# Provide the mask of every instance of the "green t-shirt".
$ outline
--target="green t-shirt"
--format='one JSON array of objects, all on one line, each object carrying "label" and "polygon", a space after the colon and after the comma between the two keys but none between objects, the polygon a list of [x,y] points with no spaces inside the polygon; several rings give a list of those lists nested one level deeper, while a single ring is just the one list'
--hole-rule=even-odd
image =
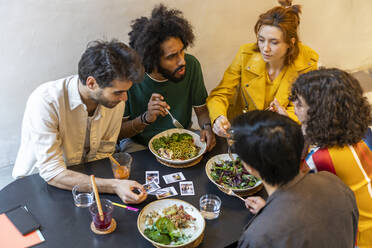
[{"label": "green t-shirt", "polygon": [[[184,79],[181,81],[176,83],[171,81],[159,82],[154,81],[146,74],[143,81],[141,83],[133,85],[128,92],[128,99],[126,103],[124,117],[128,117],[131,120],[137,117],[145,112],[150,98],[153,93],[158,93],[162,95],[167,103],[171,108],[170,111],[175,118],[186,128],[191,126],[192,107],[197,106],[201,106],[205,104],[208,95],[204,83],[203,76],[200,64],[194,56],[187,54],[185,55],[186,67],[186,71]],[[155,122],[145,128],[144,131],[131,138],[136,142],[147,146],[150,139],[157,134],[168,129],[174,128],[172,121],[169,115],[164,116],[166,117],[159,116]]]}]

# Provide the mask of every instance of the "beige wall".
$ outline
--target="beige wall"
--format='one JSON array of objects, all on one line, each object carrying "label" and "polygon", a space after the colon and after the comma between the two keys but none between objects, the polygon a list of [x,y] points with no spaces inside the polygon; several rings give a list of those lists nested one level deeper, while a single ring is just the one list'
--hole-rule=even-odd
[{"label": "beige wall", "polygon": [[[22,116],[27,98],[34,88],[44,82],[76,73],[77,62],[88,41],[96,39],[108,39],[117,38],[127,42],[130,20],[142,15],[149,15],[153,6],[161,1],[148,0],[14,0],[0,0],[0,45],[1,71],[0,97],[2,101],[0,108],[0,167],[13,163],[19,145]],[[208,90],[212,89],[218,82],[241,44],[255,41],[253,27],[259,14],[275,5],[277,1],[271,0],[167,0],[162,2],[182,10],[195,28],[196,38],[195,46],[188,50],[199,59],[202,65]],[[372,65],[372,19],[369,12],[372,8],[372,0],[300,0],[295,2],[303,5],[303,15],[300,36],[303,42],[315,49],[320,55],[323,65],[340,67],[344,69],[353,70]]]}]

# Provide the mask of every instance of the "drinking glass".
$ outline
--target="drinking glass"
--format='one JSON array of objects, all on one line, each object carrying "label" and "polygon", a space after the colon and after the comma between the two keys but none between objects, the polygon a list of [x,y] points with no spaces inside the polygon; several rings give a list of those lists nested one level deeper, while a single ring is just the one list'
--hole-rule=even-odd
[{"label": "drinking glass", "polygon": [[75,205],[78,207],[89,207],[93,202],[94,197],[94,193],[91,184],[79,184],[74,186],[72,190],[72,193]]},{"label": "drinking glass", "polygon": [[124,152],[120,152],[112,155],[112,158],[115,159],[118,164],[111,160],[111,162],[113,173],[115,178],[121,179],[125,179],[129,178],[131,168],[132,160],[133,162],[132,156],[128,153]]},{"label": "drinking glass", "polygon": [[96,202],[95,202],[89,207],[89,211],[91,215],[93,223],[97,230],[102,231],[109,229],[112,219],[112,213],[114,209],[113,205],[111,201],[107,199],[101,199],[101,203],[103,215],[104,216],[103,221],[101,221]]},{"label": "drinking glass", "polygon": [[200,211],[202,215],[205,219],[210,220],[218,218],[220,211],[221,204],[221,200],[217,195],[211,194],[205,194],[207,195],[203,195],[200,199]]}]

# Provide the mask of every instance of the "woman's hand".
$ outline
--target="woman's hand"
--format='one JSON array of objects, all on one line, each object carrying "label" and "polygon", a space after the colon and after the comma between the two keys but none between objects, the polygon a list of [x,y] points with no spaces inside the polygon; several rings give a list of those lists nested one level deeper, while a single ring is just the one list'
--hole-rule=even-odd
[{"label": "woman's hand", "polygon": [[213,132],[217,135],[223,137],[229,137],[229,135],[227,132],[227,130],[229,130],[231,126],[231,125],[227,118],[223,115],[221,115],[214,121],[213,128]]},{"label": "woman's hand", "polygon": [[280,114],[286,116],[288,116],[288,114],[285,108],[280,105],[279,101],[275,98],[274,99],[270,104],[269,109],[269,110]]},{"label": "woman's hand", "polygon": [[250,197],[246,198],[245,202],[245,206],[248,208],[251,213],[256,214],[264,207],[266,203],[264,199],[260,197],[254,196],[252,197]]}]

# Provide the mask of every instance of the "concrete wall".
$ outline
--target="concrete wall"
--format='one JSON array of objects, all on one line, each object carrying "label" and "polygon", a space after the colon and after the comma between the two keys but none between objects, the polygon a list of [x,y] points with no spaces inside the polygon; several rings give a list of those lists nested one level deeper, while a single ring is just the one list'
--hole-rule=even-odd
[{"label": "concrete wall", "polygon": [[[78,60],[88,41],[99,39],[108,39],[117,38],[126,42],[130,21],[138,16],[149,15],[152,7],[161,1],[149,0],[23,0],[0,0],[0,70],[1,74],[0,93],[1,102],[0,107],[0,168],[13,163],[19,146],[22,116],[27,98],[34,88],[44,82],[76,73]],[[193,25],[196,36],[195,46],[187,51],[197,56],[202,64],[208,90],[212,89],[218,82],[241,44],[255,41],[253,27],[259,14],[277,4],[275,0],[201,0],[166,0],[161,2],[180,9]],[[372,8],[372,0],[315,0],[309,1],[299,0],[294,3],[303,4],[303,9],[300,36],[303,41],[320,53],[322,65],[339,67],[350,70],[369,67],[372,63],[372,19],[369,12]]]}]

